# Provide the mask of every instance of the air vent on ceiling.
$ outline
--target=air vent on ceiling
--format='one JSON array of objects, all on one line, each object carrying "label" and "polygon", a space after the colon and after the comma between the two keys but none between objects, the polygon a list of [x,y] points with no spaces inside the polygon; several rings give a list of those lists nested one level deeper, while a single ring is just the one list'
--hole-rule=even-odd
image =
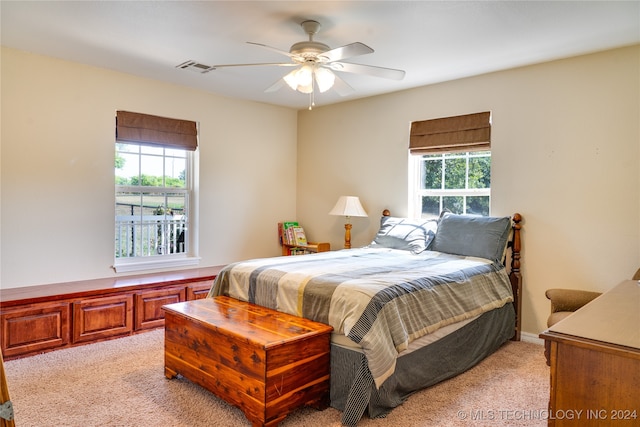
[{"label": "air vent on ceiling", "polygon": [[190,60],[176,66],[176,68],[185,69],[200,73],[206,73],[214,69],[216,69],[212,66],[207,65],[191,60]]}]

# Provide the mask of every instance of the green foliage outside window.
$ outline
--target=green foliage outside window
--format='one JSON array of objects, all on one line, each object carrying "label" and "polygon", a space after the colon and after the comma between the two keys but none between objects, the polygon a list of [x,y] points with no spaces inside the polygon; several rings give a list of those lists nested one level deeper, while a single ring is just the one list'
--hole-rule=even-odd
[{"label": "green foliage outside window", "polygon": [[490,198],[489,193],[491,181],[491,161],[490,152],[467,152],[465,153],[450,153],[426,155],[421,158],[422,163],[421,170],[421,211],[423,217],[436,216],[444,209],[459,214],[465,213],[489,216]]}]

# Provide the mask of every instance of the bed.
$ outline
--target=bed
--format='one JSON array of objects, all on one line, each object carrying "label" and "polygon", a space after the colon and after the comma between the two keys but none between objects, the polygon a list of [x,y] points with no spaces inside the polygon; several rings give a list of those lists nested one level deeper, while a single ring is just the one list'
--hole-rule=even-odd
[{"label": "bed", "polygon": [[296,256],[256,259],[233,263],[225,267],[216,278],[209,297],[223,295],[331,325],[334,329],[331,340],[331,372],[330,405],[343,412],[342,424],[353,427],[365,414],[372,418],[383,417],[414,392],[464,372],[495,351],[509,339],[519,340],[520,334],[520,299],[522,284],[520,269],[520,214],[509,217],[482,217],[447,213],[436,219],[393,218],[385,209],[375,239],[366,247]]}]

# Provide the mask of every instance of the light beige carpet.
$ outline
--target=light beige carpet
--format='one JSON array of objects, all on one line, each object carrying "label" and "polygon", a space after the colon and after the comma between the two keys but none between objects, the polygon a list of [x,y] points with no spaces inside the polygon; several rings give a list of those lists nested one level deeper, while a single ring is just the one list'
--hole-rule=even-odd
[{"label": "light beige carpet", "polygon": [[[137,426],[144,427],[167,426],[208,426],[233,427],[250,425],[241,411],[227,404],[200,387],[182,378],[169,380],[164,377],[163,360],[164,335],[161,329],[152,332],[5,362],[9,390],[14,407],[16,426]],[[396,427],[421,426],[545,426],[549,391],[549,370],[545,363],[542,346],[524,342],[508,342],[494,354],[464,374],[412,395],[404,404],[396,408],[384,419],[363,418],[358,426],[392,426]],[[340,426],[341,412],[331,408],[321,411],[302,407],[279,424],[283,427]]]}]

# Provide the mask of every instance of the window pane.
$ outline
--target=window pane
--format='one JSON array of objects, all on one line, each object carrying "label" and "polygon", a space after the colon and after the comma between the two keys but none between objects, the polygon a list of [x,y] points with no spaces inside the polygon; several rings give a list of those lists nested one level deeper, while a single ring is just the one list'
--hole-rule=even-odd
[{"label": "window pane", "polygon": [[425,160],[423,163],[423,178],[422,180],[424,189],[442,189],[442,162],[440,158],[433,160]]},{"label": "window pane", "polygon": [[141,215],[140,206],[141,208],[141,197],[140,193],[136,193],[118,192],[116,195],[116,216],[122,216]]},{"label": "window pane", "polygon": [[187,151],[182,149],[177,149],[165,148],[165,156],[171,157],[186,158],[187,156]]},{"label": "window pane", "polygon": [[179,215],[185,215],[186,198],[186,194],[176,194],[168,193],[166,199],[166,203],[167,209],[166,214]]},{"label": "window pane", "polygon": [[185,188],[186,184],[185,178],[186,164],[186,159],[182,158],[168,157],[170,158],[165,158],[165,186],[175,188]]},{"label": "window pane", "polygon": [[186,217],[187,195],[172,193],[167,194],[157,193],[134,193],[118,192],[116,196],[116,258],[162,255],[172,253],[181,253],[186,251],[185,239],[186,229]]},{"label": "window pane", "polygon": [[140,149],[142,154],[162,155],[163,153],[164,148],[160,146],[154,146],[140,145]]},{"label": "window pane", "polygon": [[139,232],[139,228],[136,224],[139,222],[141,213],[141,193],[118,192],[116,195],[116,213],[115,236],[116,234],[115,257],[118,258],[123,257],[136,256],[136,243]]},{"label": "window pane", "polygon": [[445,159],[445,189],[465,189],[466,161],[464,158],[455,158],[451,159]]},{"label": "window pane", "polygon": [[186,220],[187,216],[186,207],[188,206],[187,201],[187,196],[184,194],[167,194],[167,200],[168,212],[172,213],[172,218],[165,218],[165,250],[169,253],[180,253],[185,252],[186,247],[185,243],[185,239],[187,224]]},{"label": "window pane", "polygon": [[440,197],[436,196],[422,196],[422,217],[425,218],[425,217],[438,216],[440,212]]},{"label": "window pane", "polygon": [[142,256],[159,255],[164,254],[166,246],[165,241],[164,220],[167,213],[165,194],[149,193],[143,193],[142,197],[143,201],[143,215],[141,223],[141,240],[140,245],[143,252]]},{"label": "window pane", "polygon": [[159,156],[155,156],[141,155],[141,171],[140,182],[134,185],[152,186],[156,186],[160,187],[163,186],[162,178],[163,176],[163,157]]},{"label": "window pane", "polygon": [[124,151],[116,153],[116,168],[115,172],[116,176],[116,185],[130,185],[132,177],[138,177],[139,173],[139,155],[136,153],[131,153]]},{"label": "window pane", "polygon": [[473,157],[469,159],[469,188],[490,188],[490,170],[491,164],[490,157]]},{"label": "window pane", "polygon": [[443,210],[447,209],[453,213],[458,214],[464,214],[464,196],[443,196]]},{"label": "window pane", "polygon": [[147,216],[152,215],[165,215],[166,205],[165,195],[161,193],[142,193],[143,207],[143,215]]},{"label": "window pane", "polygon": [[128,152],[139,153],[140,147],[139,145],[135,144],[120,143],[116,143],[116,151],[123,152]]},{"label": "window pane", "polygon": [[469,214],[488,216],[489,214],[489,210],[490,200],[489,196],[467,196],[467,208],[466,212]]}]

